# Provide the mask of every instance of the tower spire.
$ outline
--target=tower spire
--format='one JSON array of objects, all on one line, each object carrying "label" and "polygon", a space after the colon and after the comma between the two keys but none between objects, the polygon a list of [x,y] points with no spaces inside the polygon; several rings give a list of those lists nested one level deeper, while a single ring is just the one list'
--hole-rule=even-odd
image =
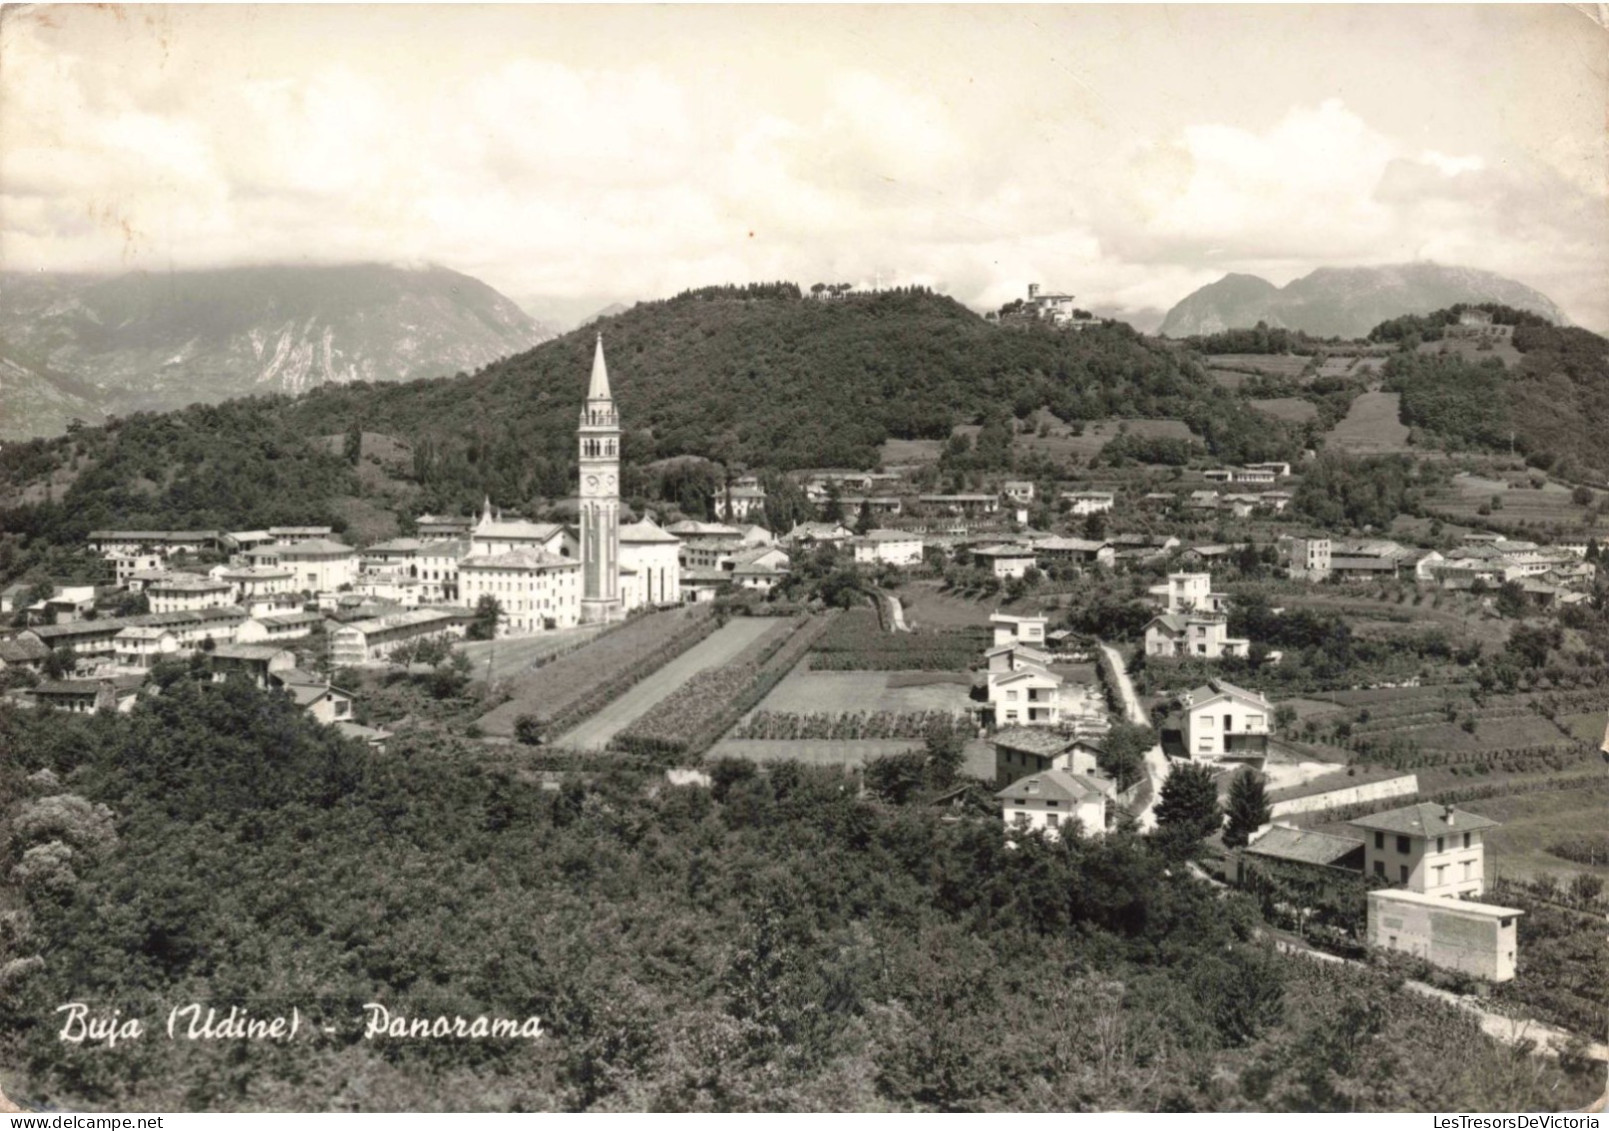
[{"label": "tower spire", "polygon": [[598,332],[588,394],[588,400],[612,399],[604,353],[601,332]]}]

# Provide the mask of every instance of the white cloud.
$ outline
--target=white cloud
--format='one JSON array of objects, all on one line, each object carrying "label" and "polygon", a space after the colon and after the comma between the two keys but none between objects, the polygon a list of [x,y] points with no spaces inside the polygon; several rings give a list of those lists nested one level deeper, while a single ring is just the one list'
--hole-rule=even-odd
[{"label": "white cloud", "polygon": [[[996,306],[1033,280],[1077,293],[1088,306],[1165,307],[1228,270],[1256,271],[1279,284],[1314,267],[1431,258],[1514,273],[1592,322],[1609,323],[1609,269],[1601,198],[1509,146],[1430,138],[1335,97],[1298,101],[1272,117],[1253,83],[1240,117],[1170,104],[1170,115],[1125,120],[1123,92],[1030,70],[1026,40],[1006,67],[946,84],[923,67],[898,64],[899,52],[768,54],[760,65],[741,34],[712,49],[702,69],[667,51],[565,51],[535,39],[455,45],[428,37],[309,53],[310,40],[236,37],[212,50],[184,46],[184,21],[145,21],[158,31],[118,28],[130,46],[122,57],[24,20],[6,20],[0,49],[0,249],[7,267],[78,269],[207,264],[271,258],[433,260],[476,274],[510,294],[654,296],[701,283],[773,278],[933,282],[965,301]],[[1546,140],[1579,166],[1596,141],[1568,134]],[[146,67],[156,31],[182,44]]]}]

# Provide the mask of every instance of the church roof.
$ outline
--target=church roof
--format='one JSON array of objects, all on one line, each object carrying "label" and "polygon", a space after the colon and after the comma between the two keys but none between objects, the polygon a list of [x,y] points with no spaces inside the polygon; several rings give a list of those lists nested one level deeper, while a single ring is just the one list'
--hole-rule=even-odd
[{"label": "church roof", "polygon": [[612,399],[600,331],[597,338],[588,394],[588,400]]},{"label": "church roof", "polygon": [[640,522],[624,524],[619,527],[619,540],[624,543],[679,543],[680,539],[661,528],[651,520],[646,519]]}]

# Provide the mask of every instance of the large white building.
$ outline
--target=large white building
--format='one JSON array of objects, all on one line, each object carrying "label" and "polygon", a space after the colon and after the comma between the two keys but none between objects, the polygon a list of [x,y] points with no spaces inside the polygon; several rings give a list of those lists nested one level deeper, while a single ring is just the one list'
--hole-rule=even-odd
[{"label": "large white building", "polygon": [[484,595],[494,597],[501,611],[498,626],[499,634],[521,635],[578,625],[582,617],[581,562],[540,550],[524,549],[494,555],[466,557],[459,565],[458,581],[463,603],[474,608]]},{"label": "large white building", "polygon": [[924,559],[924,540],[922,535],[913,532],[885,529],[874,529],[852,541],[855,563],[873,565],[887,564],[901,567],[921,565]]},{"label": "large white building", "polygon": [[323,538],[311,538],[294,543],[280,542],[251,551],[246,555],[258,566],[281,566],[291,571],[294,577],[293,586],[299,592],[335,591],[352,585],[358,576],[359,562],[357,551],[352,547]]},{"label": "large white building", "polygon": [[208,577],[186,574],[170,574],[161,579],[148,582],[143,589],[149,601],[150,611],[154,613],[184,612],[233,605],[233,587],[227,582]]},{"label": "large white building", "polygon": [[1365,839],[1365,871],[1425,895],[1471,898],[1485,893],[1484,834],[1499,825],[1489,818],[1441,804],[1424,802],[1351,820]]}]

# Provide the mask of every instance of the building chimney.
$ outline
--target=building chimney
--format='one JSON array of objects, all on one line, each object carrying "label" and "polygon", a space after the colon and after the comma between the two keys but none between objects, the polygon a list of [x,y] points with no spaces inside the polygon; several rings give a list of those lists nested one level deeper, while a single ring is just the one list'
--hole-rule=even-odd
[{"label": "building chimney", "polygon": [[1444,806],[1443,820],[1449,826],[1455,825],[1455,811],[1451,804]]}]

